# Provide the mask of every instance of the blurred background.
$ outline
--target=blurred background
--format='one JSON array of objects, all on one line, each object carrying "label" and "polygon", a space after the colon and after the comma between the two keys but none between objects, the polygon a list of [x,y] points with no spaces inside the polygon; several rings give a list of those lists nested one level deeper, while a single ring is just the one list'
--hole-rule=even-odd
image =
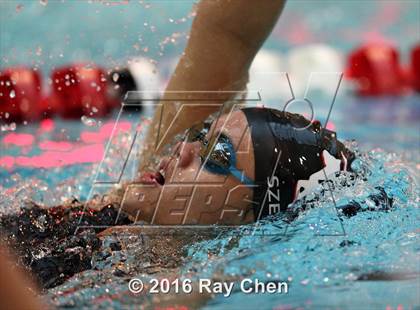
[{"label": "blurred background", "polygon": [[[189,250],[191,269],[187,266],[181,271],[188,276],[192,269],[198,277],[224,276],[233,278],[251,274],[268,281],[279,278],[291,281],[293,293],[279,297],[250,294],[234,294],[229,300],[218,296],[208,303],[207,309],[233,309],[264,306],[277,309],[324,308],[417,309],[419,305],[418,229],[420,118],[420,2],[416,0],[340,0],[289,0],[277,24],[252,65],[248,90],[261,92],[262,104],[282,109],[292,96],[285,71],[297,98],[307,98],[313,105],[316,118],[324,121],[338,89],[328,126],[358,154],[365,174],[353,187],[347,188],[337,183],[333,194],[338,205],[357,204],[365,211],[351,217],[338,217],[329,196],[320,196],[319,206],[299,216],[286,239],[267,240],[256,236],[239,238],[237,247],[230,244],[239,236],[222,236]],[[195,9],[194,1],[62,0],[0,0],[0,213],[16,212],[29,200],[48,206],[57,205],[69,200],[84,200],[88,197],[100,162],[119,171],[126,153],[135,142],[135,135],[147,126],[150,113],[128,114],[116,123],[121,101],[103,104],[108,98],[108,90],[127,90],[117,83],[124,81],[127,87],[134,85],[124,72],[127,67],[140,83],[140,90],[163,90],[186,44]],[[95,264],[95,273],[83,273],[48,293],[55,305],[74,307],[96,305],[121,307],[145,301],[127,293],[126,282],[112,273],[114,265],[130,265],[124,260],[143,253],[105,250],[107,262]],[[302,100],[290,106],[290,110],[308,115],[308,107]],[[135,173],[138,160],[134,151],[125,169]],[[286,226],[279,220],[261,226],[274,230]],[[29,115],[35,97],[43,110]],[[90,77],[79,83],[73,75],[81,73]],[[114,135],[104,159],[107,144],[113,131]],[[132,251],[143,248],[138,245],[131,247]],[[340,234],[328,237],[333,230]],[[344,224],[347,235],[341,235]]]},{"label": "blurred background", "polygon": [[[123,63],[133,57],[144,56],[154,61],[161,71],[165,73],[165,60],[175,57],[179,57],[184,47],[194,13],[194,1],[97,1],[93,0],[81,1],[42,0],[38,1],[4,1],[0,2],[1,45],[0,50],[2,67],[18,64],[37,66],[46,72],[59,65],[83,60],[90,61],[109,67]],[[400,1],[396,0],[378,1],[346,0],[341,1],[293,0],[287,2],[280,20],[263,47],[286,53],[292,48],[317,43],[324,44],[348,53],[363,42],[382,41],[394,43],[400,51],[403,61],[407,61],[410,48],[419,41],[419,15],[420,5],[418,1]]]}]

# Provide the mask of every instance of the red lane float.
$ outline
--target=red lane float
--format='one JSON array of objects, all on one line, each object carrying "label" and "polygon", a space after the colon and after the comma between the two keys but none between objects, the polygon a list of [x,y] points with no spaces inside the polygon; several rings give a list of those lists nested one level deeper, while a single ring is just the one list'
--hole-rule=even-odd
[{"label": "red lane float", "polygon": [[[119,107],[124,94],[131,90],[138,90],[144,83],[147,89],[159,88],[150,81],[159,78],[150,69],[139,63],[132,64],[127,68],[121,68],[108,73],[103,69],[94,65],[80,63],[62,67],[53,71],[51,75],[52,86],[50,96],[42,97],[42,86],[40,73],[33,69],[21,67],[8,68],[0,71],[0,121],[4,122],[29,121],[59,115],[65,118],[79,118],[84,115],[101,117],[106,115],[114,108]],[[386,44],[366,44],[349,54],[345,77],[355,81],[357,86],[356,92],[363,96],[396,95],[403,93],[408,84],[416,91],[420,91],[420,44],[414,47],[411,53],[411,64],[405,68],[401,68],[399,61],[399,54],[395,48]],[[308,51],[309,56],[314,51]]]},{"label": "red lane float", "polygon": [[42,99],[41,86],[41,76],[37,70],[21,67],[15,67],[6,69],[0,72],[0,121],[7,122],[12,122],[31,121],[39,119],[41,115],[40,103]]},{"label": "red lane float", "polygon": [[414,47],[411,53],[411,66],[410,70],[411,78],[411,84],[414,90],[415,90],[420,93],[420,43]]},{"label": "red lane float", "polygon": [[359,95],[364,96],[391,95],[397,95],[402,93],[405,87],[405,80],[399,62],[399,55],[396,49],[390,45],[382,44],[367,44],[357,49],[350,54],[348,58],[348,62],[346,72],[346,77],[356,81],[357,85],[356,91]]},{"label": "red lane float", "polygon": [[75,65],[59,68],[53,71],[51,76],[52,82],[52,92],[48,103],[58,114],[64,118],[77,118],[83,115],[90,116],[105,116],[110,110],[110,104],[107,98],[107,76],[104,70],[96,66],[84,64],[75,64]]}]

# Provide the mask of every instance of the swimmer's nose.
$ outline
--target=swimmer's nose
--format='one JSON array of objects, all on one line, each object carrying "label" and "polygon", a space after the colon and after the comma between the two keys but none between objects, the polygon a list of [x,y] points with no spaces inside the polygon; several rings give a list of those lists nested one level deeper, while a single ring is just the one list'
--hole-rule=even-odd
[{"label": "swimmer's nose", "polygon": [[173,159],[178,158],[180,157],[180,153],[181,149],[182,148],[184,143],[183,142],[179,142],[174,146],[172,155],[167,157],[165,157],[159,162],[158,169],[160,172],[161,170],[165,171]]},{"label": "swimmer's nose", "polygon": [[170,157],[166,157],[162,159],[159,164],[158,168],[159,172],[161,170],[166,170],[167,167],[171,160]]},{"label": "swimmer's nose", "polygon": [[194,160],[199,153],[200,149],[200,144],[199,142],[195,142],[193,143],[183,143],[179,149],[178,155],[179,159],[179,167],[184,168],[188,167]]}]

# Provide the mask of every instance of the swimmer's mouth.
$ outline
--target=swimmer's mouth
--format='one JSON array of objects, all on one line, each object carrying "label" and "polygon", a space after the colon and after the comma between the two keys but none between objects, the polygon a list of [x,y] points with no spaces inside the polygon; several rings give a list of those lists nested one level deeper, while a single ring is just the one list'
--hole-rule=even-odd
[{"label": "swimmer's mouth", "polygon": [[154,173],[150,172],[143,174],[140,180],[141,183],[146,184],[157,184],[161,186],[163,186],[165,183],[165,178],[163,174],[162,175],[162,170]]},{"label": "swimmer's mouth", "polygon": [[165,178],[163,174],[162,175],[162,170],[157,172],[156,171],[154,178],[156,182],[162,186],[165,184]]}]

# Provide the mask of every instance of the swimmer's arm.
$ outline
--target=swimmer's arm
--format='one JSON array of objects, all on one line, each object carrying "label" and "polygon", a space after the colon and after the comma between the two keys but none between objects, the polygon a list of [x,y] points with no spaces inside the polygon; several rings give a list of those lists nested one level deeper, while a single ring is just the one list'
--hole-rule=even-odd
[{"label": "swimmer's arm", "polygon": [[15,264],[16,258],[13,258],[3,245],[0,245],[0,302],[3,309],[24,309],[26,310],[49,309],[45,303],[44,305],[37,295],[34,286],[25,274],[25,270]]},{"label": "swimmer's arm", "polygon": [[[256,54],[273,28],[284,6],[285,0],[272,0],[258,1],[240,0],[228,1],[202,0],[198,5],[197,14],[193,22],[187,46],[170,80],[163,97],[164,107],[160,132],[165,132],[174,118],[178,108],[173,102],[178,100],[182,103],[186,93],[175,96],[171,91],[238,91],[244,90],[248,79],[248,70]],[[202,121],[220,108],[216,107],[203,110],[188,109],[185,114],[172,125],[166,136],[159,144],[161,146],[165,145],[177,134],[188,128],[193,124]],[[156,129],[162,112],[163,111],[157,108],[148,141],[155,141],[157,133]],[[231,98],[232,94],[220,93],[211,98],[223,102]],[[189,104],[194,99],[202,98],[202,95],[192,93],[188,95]]]}]

